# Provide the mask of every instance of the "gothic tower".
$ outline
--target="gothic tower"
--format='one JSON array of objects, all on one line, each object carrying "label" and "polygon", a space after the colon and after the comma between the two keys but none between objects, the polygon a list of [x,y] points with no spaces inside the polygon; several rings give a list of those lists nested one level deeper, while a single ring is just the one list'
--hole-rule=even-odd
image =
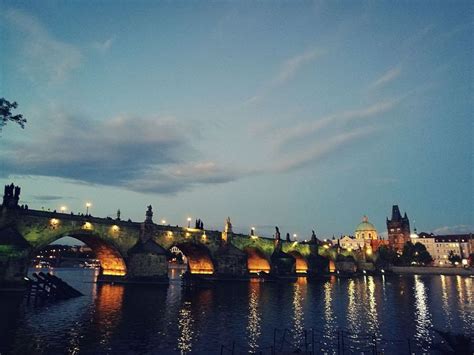
[{"label": "gothic tower", "polygon": [[390,220],[387,217],[387,227],[389,244],[391,248],[398,252],[401,252],[405,243],[410,241],[410,227],[409,220],[407,216],[406,211],[402,218],[398,205],[393,205],[392,210],[392,216]]}]

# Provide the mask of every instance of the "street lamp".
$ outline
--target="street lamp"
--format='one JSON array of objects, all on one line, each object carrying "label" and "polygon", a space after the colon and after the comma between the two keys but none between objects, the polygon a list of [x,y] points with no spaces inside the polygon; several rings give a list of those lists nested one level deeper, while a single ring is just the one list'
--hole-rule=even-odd
[{"label": "street lamp", "polygon": [[164,226],[166,224],[166,220],[164,219],[162,219],[161,222]]},{"label": "street lamp", "polygon": [[295,238],[297,238],[297,234],[293,234],[293,238],[297,239]]},{"label": "street lamp", "polygon": [[188,228],[190,228],[190,223],[192,219],[190,218],[192,217],[188,217],[187,219],[188,223]]},{"label": "street lamp", "polygon": [[60,207],[60,209],[61,213],[65,213],[67,209],[67,207],[63,205],[63,206]]},{"label": "street lamp", "polygon": [[89,213],[89,208],[93,205],[89,202],[87,202],[86,205],[86,215],[90,214]]}]

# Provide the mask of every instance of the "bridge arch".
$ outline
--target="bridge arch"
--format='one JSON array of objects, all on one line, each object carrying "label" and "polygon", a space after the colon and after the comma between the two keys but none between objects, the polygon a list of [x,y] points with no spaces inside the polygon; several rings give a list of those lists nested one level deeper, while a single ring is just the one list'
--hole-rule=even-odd
[{"label": "bridge arch", "polygon": [[177,248],[186,258],[187,263],[189,272],[193,274],[213,274],[215,270],[215,267],[211,257],[211,253],[207,247],[201,244],[187,242],[179,243],[172,246],[170,250]]},{"label": "bridge arch", "polygon": [[271,266],[270,262],[267,257],[261,249],[254,247],[248,247],[244,248],[244,252],[246,252],[248,257],[247,262],[247,266],[250,273],[257,273],[263,271],[269,273],[271,270]]},{"label": "bridge arch", "polygon": [[117,246],[111,241],[102,238],[99,234],[89,231],[80,229],[82,230],[70,231],[62,233],[49,237],[33,248],[30,254],[30,260],[41,249],[54,242],[55,241],[64,237],[70,237],[78,240],[89,246],[96,255],[97,259],[99,259],[101,266],[101,275],[120,276],[125,276],[127,273],[127,268],[124,256],[122,254]]},{"label": "bridge arch", "polygon": [[296,273],[302,274],[306,274],[307,273],[309,268],[306,260],[303,255],[299,252],[295,250],[293,250],[288,252],[288,254],[289,254],[295,258],[295,265]]}]

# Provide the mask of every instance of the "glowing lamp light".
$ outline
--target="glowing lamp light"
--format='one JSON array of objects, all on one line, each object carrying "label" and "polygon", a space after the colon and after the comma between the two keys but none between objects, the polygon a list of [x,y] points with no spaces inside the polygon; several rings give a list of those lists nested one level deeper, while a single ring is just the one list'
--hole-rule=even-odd
[{"label": "glowing lamp light", "polygon": [[163,225],[166,224],[166,220],[164,219],[162,219],[161,222]]},{"label": "glowing lamp light", "polygon": [[111,227],[113,232],[118,232],[120,228],[118,227],[120,226],[114,225]]},{"label": "glowing lamp light", "polygon": [[167,234],[168,238],[172,238],[173,236],[173,232],[169,231],[168,232]]},{"label": "glowing lamp light", "polygon": [[89,209],[92,205],[92,203],[88,202],[86,202],[86,215],[90,214],[89,213]]},{"label": "glowing lamp light", "polygon": [[329,247],[329,245],[325,244],[324,247],[326,249],[330,248]]},{"label": "glowing lamp light", "polygon": [[206,234],[202,234],[201,239],[202,237],[202,239],[204,242],[207,238]]},{"label": "glowing lamp light", "polygon": [[372,249],[370,248],[368,249],[367,249],[366,253],[367,255],[371,255],[372,253]]},{"label": "glowing lamp light", "polygon": [[52,218],[50,221],[50,225],[54,227],[55,227],[59,224],[59,220],[55,218]]},{"label": "glowing lamp light", "polygon": [[466,259],[462,259],[462,265],[466,266],[467,264],[468,266],[468,260]]},{"label": "glowing lamp light", "polygon": [[67,211],[67,207],[63,205],[63,206],[60,207],[60,209],[61,213],[65,213]]},{"label": "glowing lamp light", "polygon": [[83,226],[83,229],[90,230],[92,229],[92,224],[89,222],[85,222]]}]

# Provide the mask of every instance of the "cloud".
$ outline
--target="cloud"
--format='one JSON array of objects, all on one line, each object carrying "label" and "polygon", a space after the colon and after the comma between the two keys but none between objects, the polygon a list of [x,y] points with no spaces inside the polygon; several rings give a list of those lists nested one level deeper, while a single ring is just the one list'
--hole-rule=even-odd
[{"label": "cloud", "polygon": [[387,71],[381,76],[369,85],[369,89],[373,90],[374,89],[379,88],[387,84],[395,79],[399,76],[401,72],[401,68],[399,67],[393,67]]},{"label": "cloud", "polygon": [[244,105],[249,105],[254,104],[260,101],[274,89],[290,81],[303,66],[313,61],[317,58],[325,53],[325,51],[321,49],[314,49],[314,48],[305,51],[290,58],[283,63],[282,64],[279,70],[269,82],[264,85],[262,89],[249,99],[245,101]]},{"label": "cloud", "polygon": [[474,226],[472,225],[465,225],[461,225],[447,226],[443,226],[436,228],[430,232],[438,235],[461,234],[463,234],[474,233]]},{"label": "cloud", "polygon": [[9,174],[57,177],[85,183],[124,187],[133,191],[163,193],[173,193],[204,184],[217,184],[232,181],[243,176],[243,171],[224,167],[212,161],[199,161],[199,152],[189,143],[191,139],[186,130],[174,117],[164,116],[139,117],[127,116],[120,116],[104,121],[96,121],[80,116],[57,112],[49,115],[52,119],[30,143],[19,143],[11,142],[9,150],[0,152],[0,166]]},{"label": "cloud", "polygon": [[371,134],[377,129],[375,128],[368,128],[364,127],[364,128],[338,134],[330,137],[308,147],[302,152],[298,152],[280,160],[271,167],[269,171],[280,172],[284,172],[303,167],[308,164],[326,157],[330,155],[339,149],[344,147],[356,140]]},{"label": "cloud", "polygon": [[230,168],[221,166],[214,162],[207,161],[196,162],[170,165],[162,169],[152,170],[146,172],[130,184],[125,185],[128,188],[140,192],[157,192],[166,194],[170,194],[191,189],[201,185],[228,183],[249,175],[251,173],[245,169]]},{"label": "cloud", "polygon": [[320,49],[312,49],[306,51],[291,58],[284,62],[280,70],[271,82],[271,86],[278,86],[283,84],[292,79],[298,70],[304,65],[309,63],[324,53],[324,51]]},{"label": "cloud", "polygon": [[72,45],[59,40],[52,35],[38,19],[20,10],[10,9],[3,16],[10,26],[9,28],[17,35],[17,40],[21,46],[21,54],[19,60],[20,69],[34,82],[43,82],[54,83],[64,81],[72,71],[80,67],[82,60],[82,55],[79,49]]},{"label": "cloud", "polygon": [[74,197],[67,196],[51,195],[36,195],[32,196],[34,200],[39,201],[53,201],[67,199],[73,199]]},{"label": "cloud", "polygon": [[383,114],[393,109],[398,101],[399,100],[394,99],[379,102],[363,108],[343,111],[328,115],[311,122],[304,122],[280,129],[274,132],[276,145],[277,150],[281,149],[290,142],[295,141],[314,134],[319,131],[332,125],[346,123],[353,120],[369,118]]},{"label": "cloud", "polygon": [[102,42],[96,41],[93,43],[93,47],[98,51],[103,54],[107,52],[115,41],[115,36],[111,37]]}]

